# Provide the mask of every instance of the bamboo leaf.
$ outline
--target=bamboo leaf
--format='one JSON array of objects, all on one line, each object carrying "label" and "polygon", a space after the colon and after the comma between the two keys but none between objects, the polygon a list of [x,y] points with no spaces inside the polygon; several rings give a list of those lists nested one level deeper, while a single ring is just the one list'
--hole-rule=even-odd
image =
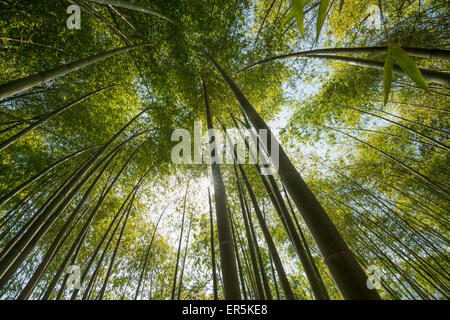
[{"label": "bamboo leaf", "polygon": [[385,61],[383,76],[383,87],[384,99],[384,103],[386,106],[388,100],[392,82],[393,64],[392,45],[393,44],[389,45],[387,55]]},{"label": "bamboo leaf", "polygon": [[320,2],[318,16],[317,22],[316,41],[317,41],[319,37],[324,23],[326,18],[328,6],[329,6],[329,0],[321,0]]},{"label": "bamboo leaf", "polygon": [[393,58],[403,71],[420,87],[425,90],[428,90],[428,88],[424,78],[421,72],[417,66],[414,60],[397,44],[393,44],[391,49]]},{"label": "bamboo leaf", "polygon": [[294,12],[291,8],[291,10],[289,10],[282,24],[281,23],[281,27],[283,27],[289,23],[294,17]]},{"label": "bamboo leaf", "polygon": [[305,1],[303,0],[291,0],[292,10],[296,19],[299,30],[302,36],[304,37],[304,11]]}]

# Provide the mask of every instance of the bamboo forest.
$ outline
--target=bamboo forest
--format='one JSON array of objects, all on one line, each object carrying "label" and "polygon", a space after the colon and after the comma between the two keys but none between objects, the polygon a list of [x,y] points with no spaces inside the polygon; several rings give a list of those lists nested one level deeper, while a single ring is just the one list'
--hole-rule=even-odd
[{"label": "bamboo forest", "polygon": [[450,296],[449,233],[450,183],[450,5],[448,0],[0,0],[0,300],[447,300]]}]

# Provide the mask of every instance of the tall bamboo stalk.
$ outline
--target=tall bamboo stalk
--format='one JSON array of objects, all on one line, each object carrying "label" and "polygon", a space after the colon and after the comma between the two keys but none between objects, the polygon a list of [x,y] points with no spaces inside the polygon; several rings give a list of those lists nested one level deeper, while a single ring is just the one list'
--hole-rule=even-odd
[{"label": "tall bamboo stalk", "polygon": [[[139,113],[106,143],[102,146],[100,150],[96,153],[80,168],[69,182],[58,190],[53,201],[36,213],[37,218],[33,225],[27,230],[23,234],[17,242],[4,249],[1,254],[2,258],[0,261],[0,288],[4,285],[8,279],[20,265],[27,255],[53,224],[59,215],[64,211],[80,189],[99,168],[108,156],[104,158],[95,165],[96,160],[98,160],[106,150],[136,119],[146,111],[146,110]],[[131,136],[116,148],[121,148],[124,144],[142,133]],[[94,165],[93,170],[88,170]],[[81,183],[76,184],[81,178]]]},{"label": "tall bamboo stalk", "polygon": [[[208,195],[209,209],[210,231],[210,239],[211,261],[212,269],[213,291],[213,296],[214,300],[218,300],[217,285],[216,263],[215,255],[214,230],[213,212],[212,205],[210,187],[209,183],[208,182]],[[208,169],[207,171],[206,169],[206,174],[208,181],[209,182]]]},{"label": "tall bamboo stalk", "polygon": [[[269,251],[269,258],[271,269],[272,277],[274,284],[277,297],[278,300],[280,300],[280,295],[278,287],[277,278],[276,280],[275,270],[273,265],[273,261],[272,257]],[[264,202],[263,205],[263,218],[266,219],[265,209]]]},{"label": "tall bamboo stalk", "polygon": [[[132,199],[136,193],[136,189],[134,189],[131,194],[131,200],[127,203],[126,207],[123,211],[107,242],[92,274],[88,284],[82,296],[82,300],[88,300],[92,292],[95,284],[97,280],[98,274],[102,266],[103,266],[103,262],[106,257],[108,250],[121,223],[123,218],[128,214],[132,201]],[[71,299],[73,300],[76,293],[78,289],[75,289]],[[82,275],[82,281],[85,279]],[[88,269],[84,270],[88,272]],[[121,210],[118,211],[121,212]]]},{"label": "tall bamboo stalk", "polygon": [[[22,228],[16,241],[12,241],[7,245],[2,252],[2,257],[0,269],[3,272],[0,280],[0,287],[3,287],[32,250],[56,221],[57,217],[64,211],[61,209],[48,216],[39,212],[35,214],[38,218],[29,227],[28,229]],[[78,192],[81,188],[100,168],[113,155],[120,150],[115,148],[111,153],[106,156],[100,161],[95,166],[74,189],[73,192]],[[66,204],[63,203],[65,209],[68,205],[68,197],[65,196]],[[46,210],[48,206],[43,209]],[[71,217],[73,220],[74,216]]]},{"label": "tall bamboo stalk", "polygon": [[91,184],[85,193],[77,206],[67,220],[56,236],[46,253],[40,264],[35,271],[25,287],[20,294],[18,298],[20,300],[28,299],[34,289],[38,283],[44,273],[47,269],[58,249],[63,240],[64,235],[73,221],[76,217],[81,208],[87,200],[91,193],[94,189],[102,176],[111,163],[114,157],[111,157],[97,176]]},{"label": "tall bamboo stalk", "polygon": [[[342,295],[346,299],[380,299],[377,292],[368,288],[366,284],[367,277],[355,257],[346,244],[344,240],[327,214],[314,195],[308,187],[288,157],[283,148],[279,145],[279,168],[278,173],[282,181],[303,217],[316,242],[338,288]],[[235,96],[244,112],[257,130],[265,129],[268,137],[267,141],[262,141],[266,150],[271,150],[271,138],[276,139],[268,126],[247,99],[239,88],[225,71],[220,66],[214,59],[209,57],[226,82]]]},{"label": "tall bamboo stalk", "polygon": [[264,218],[263,217],[254,193],[249,181],[248,180],[242,165],[238,165],[243,180],[246,186],[248,192],[261,229],[267,244],[270,254],[272,257],[280,280],[281,286],[285,295],[286,299],[293,300],[294,296],[286,274],[277,250],[269,231]]},{"label": "tall bamboo stalk", "polygon": [[186,239],[185,250],[183,257],[183,260],[180,275],[178,289],[177,296],[177,300],[180,300],[184,273],[186,260],[189,246],[189,242],[191,231],[193,221],[192,220],[192,214],[191,214],[189,227]]},{"label": "tall bamboo stalk", "polygon": [[230,223],[232,231],[233,242],[235,250],[235,254],[236,256],[238,269],[241,285],[244,300],[248,300],[246,286],[245,288],[245,283],[242,265],[241,266],[241,261],[239,256],[239,252],[237,242],[236,240],[237,234],[235,231],[234,221],[233,220],[230,210],[228,209],[230,221]]},{"label": "tall bamboo stalk", "polygon": [[[212,174],[214,185],[214,191],[216,211],[216,217],[219,242],[219,248],[221,259],[221,265],[224,289],[224,295],[226,300],[240,300],[241,298],[239,286],[239,280],[231,233],[231,229],[228,217],[225,189],[219,164],[213,162],[211,165]],[[203,89],[206,111],[208,125],[208,129],[214,130],[207,92],[205,83],[203,83]],[[210,137],[210,143],[212,139],[212,134]]]},{"label": "tall bamboo stalk", "polygon": [[172,287],[171,300],[175,300],[175,295],[177,279],[177,275],[179,264],[180,254],[184,228],[185,219],[186,205],[187,196],[188,190],[188,185],[186,185],[186,189],[184,199],[181,228],[178,247],[174,273]]},{"label": "tall bamboo stalk", "polygon": [[[61,275],[66,269],[69,262],[73,254],[72,260],[74,264],[75,262],[77,254],[73,252],[81,250],[83,240],[86,235],[81,232],[78,236],[73,245],[67,254],[63,262],[54,277],[53,280],[47,289],[42,299],[48,299],[55,287]],[[84,227],[85,233],[87,230],[91,224],[95,215],[103,204],[105,200],[118,180],[133,158],[141,148],[145,142],[138,146],[130,156],[106,189],[106,185],[102,193],[93,210],[92,217],[86,223]],[[138,184],[142,182],[143,179],[142,176],[138,183]],[[115,221],[116,217],[112,220]],[[60,297],[60,294],[57,296]]]},{"label": "tall bamboo stalk", "polygon": [[173,21],[164,15],[161,14],[153,10],[148,9],[144,7],[122,0],[86,0],[88,1],[100,4],[108,5],[116,7],[119,7],[139,12],[143,12],[152,15],[159,17],[168,21],[172,23],[174,23]]},{"label": "tall bamboo stalk", "polygon": [[238,170],[237,172],[236,164],[234,164],[234,170],[238,193],[241,209],[246,235],[248,245],[249,249],[252,268],[254,277],[255,285],[254,287],[256,296],[258,299],[263,300],[264,298],[264,294],[261,277],[258,267],[255,248],[255,240],[252,235],[248,219],[248,214],[249,210],[244,196],[243,189],[239,180]]},{"label": "tall bamboo stalk", "polygon": [[83,68],[97,62],[116,55],[125,52],[149,45],[150,44],[144,44],[133,46],[120,48],[86,58],[42,72],[19,79],[0,85],[0,99],[6,98],[13,95],[21,92],[62,76],[69,73]]},{"label": "tall bamboo stalk", "polygon": [[[432,286],[444,296],[448,297],[448,290],[447,285],[437,278],[429,269],[434,269],[433,266],[425,261],[405,244],[387,228],[385,226],[378,223],[351,206],[324,192],[320,192],[326,197],[330,199],[341,211],[343,206],[348,208],[356,213],[356,215],[349,217],[356,222],[353,223],[356,225],[361,225],[365,226],[367,231],[371,233],[382,241],[406,263],[427,281]],[[383,234],[388,234],[395,242],[398,245],[404,249],[419,261],[409,258],[393,244],[393,242],[382,237]],[[371,221],[371,225],[367,224]],[[375,231],[379,230],[379,232]]]},{"label": "tall bamboo stalk", "polygon": [[293,208],[286,190],[284,186],[282,186],[292,215],[296,224],[298,230],[304,247],[315,273],[320,277],[320,273],[315,262],[310,249],[307,241],[302,229],[296,216]]},{"label": "tall bamboo stalk", "polygon": [[[298,58],[326,60],[339,62],[351,65],[368,68],[374,69],[378,70],[383,71],[384,67],[384,62],[367,59],[333,55],[306,54],[300,55],[284,55],[270,58],[262,60],[251,65],[239,71],[240,72],[247,70],[268,62],[290,58],[294,57]],[[447,86],[450,86],[450,76],[448,73],[420,68],[420,70],[425,80]],[[405,73],[398,65],[394,65],[393,72],[400,75],[405,75]],[[448,56],[448,50],[446,54]]]},{"label": "tall bamboo stalk", "polygon": [[136,195],[137,192],[135,192],[132,199],[131,200],[123,224],[113,252],[109,265],[104,281],[98,296],[98,300],[102,300],[105,293],[108,282],[111,275],[118,249],[120,246],[121,242],[128,220],[130,214],[132,210],[132,208]]},{"label": "tall bamboo stalk", "polygon": [[264,289],[264,299],[271,300],[273,300],[272,293],[271,293],[267,275],[265,265],[263,261],[260,247],[258,243],[252,217],[251,212],[249,209],[247,212],[247,218],[249,223],[250,229],[251,234],[254,241],[255,250],[257,259],[257,266],[259,266],[259,268],[261,276]]},{"label": "tall bamboo stalk", "polygon": [[6,194],[0,199],[0,207],[8,201],[13,197],[30,185],[46,174],[54,169],[63,163],[87,151],[101,147],[99,146],[94,146],[92,147],[84,148],[69,155],[57,161],[51,165],[41,171]]},{"label": "tall bamboo stalk", "polygon": [[143,267],[141,272],[136,291],[134,298],[136,301],[139,294],[140,287],[143,279],[147,264],[149,255],[152,247],[153,242],[155,238],[158,227],[161,220],[165,212],[168,207],[168,205],[167,205],[162,212],[159,217],[156,224],[152,235],[151,240],[146,251],[146,255],[145,255]]},{"label": "tall bamboo stalk", "polygon": [[241,232],[239,229],[238,225],[235,225],[235,227],[238,231],[237,232],[237,237],[241,250],[244,263],[246,269],[246,273],[247,277],[243,277],[246,281],[248,292],[249,299],[250,298],[257,299],[256,288],[254,277],[254,275],[250,266],[250,260],[247,254],[246,249],[244,242],[240,236]]},{"label": "tall bamboo stalk", "polygon": [[[70,260],[71,265],[75,265],[80,253],[81,249],[82,249],[85,238],[88,233],[87,227],[83,232],[81,236],[80,241],[74,242],[72,246],[75,247],[74,252],[71,259]],[[68,273],[67,272],[63,279],[63,283],[61,285],[55,300],[60,300],[63,298],[67,283],[69,279],[70,274]]]},{"label": "tall bamboo stalk", "polygon": [[[310,260],[307,255],[304,247],[297,232],[296,232],[294,223],[290,217],[289,212],[274,177],[271,175],[264,176],[259,165],[256,162],[254,165],[262,181],[268,195],[286,230],[300,260],[313,292],[316,299],[323,300],[330,300],[327,291],[319,274],[315,272]],[[255,155],[254,155],[241,131],[239,130],[241,137],[245,142],[246,148],[252,158],[256,159]],[[237,127],[237,123],[232,113],[230,113],[231,116],[236,127]],[[246,118],[245,119],[249,128],[249,125]]]},{"label": "tall bamboo stalk", "polygon": [[[109,225],[102,238],[94,251],[89,261],[82,274],[80,281],[83,282],[95,260],[96,257],[108,235],[109,231],[113,228],[114,224],[120,215],[120,219],[115,228],[116,230],[123,216],[121,214],[124,210],[124,208],[126,212],[126,204],[130,201],[128,201],[132,196],[136,190],[140,186],[141,180],[136,184],[127,196],[123,202],[121,206]],[[72,294],[71,300],[74,300],[77,296],[79,292],[79,289],[75,289]],[[48,298],[51,293],[49,287],[46,294]],[[106,248],[110,245],[107,243],[104,253],[106,252]],[[101,262],[104,258],[100,258]],[[112,241],[112,238],[108,242]],[[113,234],[116,232],[114,230]],[[95,276],[93,275],[91,279]],[[88,289],[84,292],[88,291]]]}]

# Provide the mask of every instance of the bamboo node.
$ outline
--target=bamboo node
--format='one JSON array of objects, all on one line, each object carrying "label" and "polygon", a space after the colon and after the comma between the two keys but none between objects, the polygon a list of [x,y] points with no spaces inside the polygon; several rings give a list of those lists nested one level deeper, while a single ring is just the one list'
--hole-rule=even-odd
[{"label": "bamboo node", "polygon": [[233,244],[232,241],[228,240],[226,241],[219,242],[219,246],[221,246],[225,244]]},{"label": "bamboo node", "polygon": [[341,250],[333,253],[329,255],[323,259],[324,263],[327,264],[327,261],[332,258],[338,255],[348,253],[353,254],[351,250],[347,249],[343,250]]}]

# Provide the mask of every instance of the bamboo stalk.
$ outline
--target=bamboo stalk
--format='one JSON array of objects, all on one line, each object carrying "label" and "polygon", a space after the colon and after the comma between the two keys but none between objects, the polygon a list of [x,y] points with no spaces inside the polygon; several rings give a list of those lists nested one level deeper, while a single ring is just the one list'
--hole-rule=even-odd
[{"label": "bamboo stalk", "polygon": [[[379,295],[374,291],[369,289],[366,285],[367,277],[335,226],[325,211],[293,165],[282,147],[279,145],[279,160],[280,166],[278,173],[282,181],[302,215],[318,246],[324,259],[339,290],[345,299],[380,299]],[[250,103],[242,92],[230,77],[213,58],[209,57],[235,96],[243,110],[256,129],[265,129],[268,134],[268,139],[262,143],[267,150],[271,150],[271,139],[276,139],[270,129],[265,122]]]},{"label": "bamboo stalk", "polygon": [[[220,168],[220,166],[215,162],[211,164],[212,175],[214,184],[214,191],[216,211],[216,217],[218,233],[220,254],[221,258],[221,265],[224,289],[224,295],[226,300],[240,300],[241,298],[239,286],[239,280],[231,233],[231,229],[228,217],[225,188]],[[203,81],[203,89],[208,125],[208,129],[214,130],[207,92],[205,83]],[[212,139],[212,134],[210,137],[210,143]]]},{"label": "bamboo stalk", "polygon": [[[370,68],[382,71],[384,70],[384,62],[367,59],[342,56],[330,55],[308,54],[304,54],[300,55],[286,55],[274,57],[262,60],[242,69],[238,73],[245,71],[265,63],[282,59],[295,57],[296,58],[303,58],[307,59],[309,58],[323,60],[327,60],[334,61],[356,66]],[[425,80],[428,81],[446,86],[450,86],[450,74],[448,73],[431,70],[419,68]],[[405,75],[404,71],[397,65],[394,65],[393,72],[400,75]]]},{"label": "bamboo stalk", "polygon": [[159,17],[172,23],[174,23],[173,21],[164,15],[157,12],[138,5],[122,0],[86,0],[92,2],[99,4],[108,5],[110,5],[115,7],[119,7],[131,10],[145,13]]},{"label": "bamboo stalk", "polygon": [[3,99],[39,85],[62,76],[71,72],[78,70],[105,59],[125,52],[149,45],[150,44],[144,44],[133,46],[120,48],[75,61],[43,72],[38,73],[0,85],[0,99]]}]

